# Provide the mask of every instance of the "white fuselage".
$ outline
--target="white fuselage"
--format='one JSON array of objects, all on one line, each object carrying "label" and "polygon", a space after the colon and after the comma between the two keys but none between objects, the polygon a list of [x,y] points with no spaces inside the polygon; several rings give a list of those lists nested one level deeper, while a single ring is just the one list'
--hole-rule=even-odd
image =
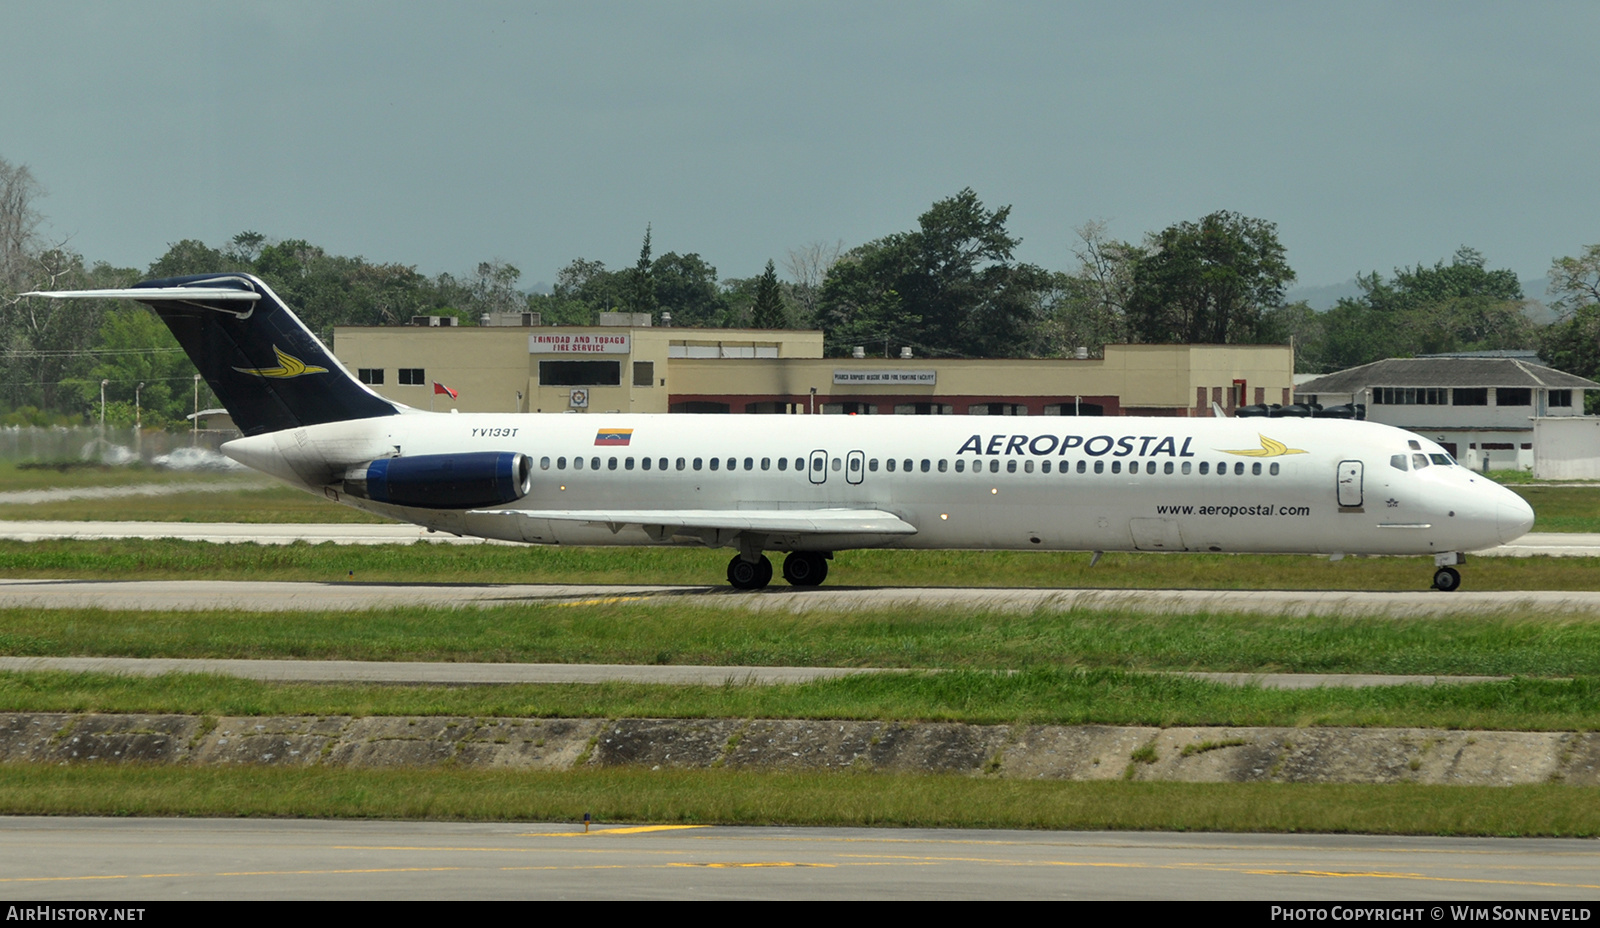
[{"label": "white fuselage", "polygon": [[917,531],[896,537],[813,534],[778,535],[764,540],[768,550],[832,550],[866,546],[949,549],[1162,550],[1344,554],[1422,554],[1478,550],[1510,540],[1531,528],[1533,513],[1521,497],[1447,460],[1441,448],[1411,433],[1372,423],[1327,419],[920,417],[648,415],[412,414],[320,425],[234,440],[222,449],[238,461],[358,508],[447,532],[520,541],[586,545],[707,543],[705,534],[653,535],[637,524],[500,517],[484,512],[408,508],[349,497],[338,483],[346,468],[381,457],[493,451],[524,452],[534,464],[531,493],[501,510],[605,512],[627,510],[875,510],[892,513]]}]

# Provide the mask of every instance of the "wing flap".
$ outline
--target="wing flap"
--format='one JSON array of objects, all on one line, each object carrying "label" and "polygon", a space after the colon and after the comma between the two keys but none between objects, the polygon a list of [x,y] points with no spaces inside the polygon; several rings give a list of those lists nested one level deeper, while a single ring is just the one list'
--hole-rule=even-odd
[{"label": "wing flap", "polygon": [[757,532],[775,534],[847,534],[910,535],[918,532],[915,527],[889,512],[877,510],[826,509],[820,510],[537,510],[505,509],[472,511],[472,515],[501,515],[548,521],[619,526],[630,525]]}]

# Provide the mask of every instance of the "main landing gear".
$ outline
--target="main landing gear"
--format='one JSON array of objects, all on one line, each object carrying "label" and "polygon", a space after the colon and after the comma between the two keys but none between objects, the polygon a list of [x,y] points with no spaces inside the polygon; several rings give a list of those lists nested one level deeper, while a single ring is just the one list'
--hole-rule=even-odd
[{"label": "main landing gear", "polygon": [[1433,589],[1445,592],[1455,591],[1461,586],[1461,574],[1451,565],[1465,564],[1465,555],[1460,553],[1446,553],[1435,556],[1436,571],[1433,577]]},{"label": "main landing gear", "polygon": [[[815,586],[821,584],[826,577],[828,570],[827,560],[831,557],[831,553],[815,552],[792,552],[785,559],[783,566],[783,578],[793,586]],[[728,582],[735,588],[742,590],[757,590],[766,587],[772,579],[773,569],[771,561],[763,554],[754,561],[748,560],[741,554],[733,557],[729,563],[727,571]]]}]

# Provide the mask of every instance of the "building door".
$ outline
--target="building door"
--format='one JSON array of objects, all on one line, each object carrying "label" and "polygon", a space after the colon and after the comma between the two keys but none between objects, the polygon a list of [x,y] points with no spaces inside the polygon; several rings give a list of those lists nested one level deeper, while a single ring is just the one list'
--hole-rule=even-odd
[{"label": "building door", "polygon": [[828,455],[826,451],[816,450],[811,453],[808,474],[810,482],[814,484],[823,484],[826,479]]},{"label": "building door", "polygon": [[1360,508],[1363,504],[1363,465],[1362,461],[1346,460],[1338,464],[1337,489],[1338,504],[1342,508]]},{"label": "building door", "polygon": [[848,484],[859,485],[863,481],[865,469],[865,462],[864,451],[851,451],[847,457],[845,474]]}]

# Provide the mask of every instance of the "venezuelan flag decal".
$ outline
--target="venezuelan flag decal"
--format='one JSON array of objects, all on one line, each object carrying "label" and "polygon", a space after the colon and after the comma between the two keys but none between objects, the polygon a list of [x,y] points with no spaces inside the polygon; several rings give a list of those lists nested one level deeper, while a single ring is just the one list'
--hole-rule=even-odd
[{"label": "venezuelan flag decal", "polygon": [[599,429],[594,444],[596,446],[629,446],[633,429]]}]

